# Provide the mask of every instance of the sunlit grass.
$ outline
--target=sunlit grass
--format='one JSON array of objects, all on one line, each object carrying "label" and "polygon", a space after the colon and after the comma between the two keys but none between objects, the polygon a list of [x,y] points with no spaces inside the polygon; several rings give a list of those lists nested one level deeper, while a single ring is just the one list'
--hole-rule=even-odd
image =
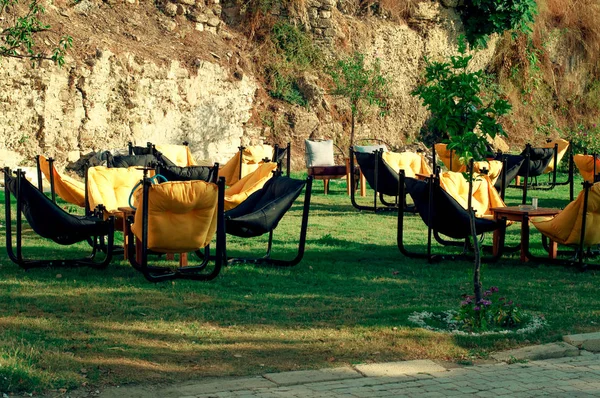
[{"label": "sunlit grass", "polygon": [[[432,265],[403,257],[396,247],[396,213],[357,212],[351,205],[342,182],[332,181],[330,195],[323,196],[321,182],[315,182],[305,258],[298,266],[288,269],[243,265],[226,267],[217,279],[207,283],[184,281],[151,284],[119,257],[104,272],[90,269],[36,269],[25,272],[12,263],[3,251],[0,255],[0,306],[0,392],[30,391],[130,383],[173,382],[212,376],[252,375],[276,371],[307,369],[358,363],[422,358],[460,360],[473,355],[486,356],[488,352],[524,344],[555,341],[565,334],[600,330],[600,299],[597,294],[598,274],[559,267],[534,266],[520,263],[516,253],[496,264],[483,265],[484,286],[498,285],[502,294],[547,319],[550,327],[532,336],[470,338],[445,335],[417,329],[406,320],[413,311],[456,309],[461,295],[472,291],[471,262],[444,262]],[[292,258],[296,251],[302,205],[296,204],[275,232],[274,256]],[[24,254],[38,257],[75,255],[87,249],[85,244],[62,248],[27,233]],[[426,230],[418,216],[406,216],[406,241],[414,248],[424,250]],[[248,240],[228,238],[228,251],[237,254],[262,254],[267,246],[264,238]],[[540,198],[540,206],[564,207],[568,201],[567,186],[534,194]],[[519,226],[511,226],[506,240],[513,246],[519,238]],[[520,203],[520,190],[508,191],[507,203]],[[533,249],[541,254],[540,236],[532,229]]]}]

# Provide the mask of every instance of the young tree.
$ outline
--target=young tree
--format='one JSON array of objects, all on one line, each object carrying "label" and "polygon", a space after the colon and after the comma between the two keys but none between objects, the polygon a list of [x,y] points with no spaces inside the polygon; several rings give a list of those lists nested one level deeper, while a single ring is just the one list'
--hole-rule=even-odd
[{"label": "young tree", "polygon": [[24,12],[19,8],[18,0],[0,0],[0,57],[9,57],[25,59],[38,60],[46,59],[54,61],[61,67],[64,63],[64,57],[66,50],[72,46],[72,39],[69,35],[61,38],[56,46],[47,48],[43,46],[37,45],[35,39],[41,32],[50,32],[50,26],[41,21],[41,15],[45,13],[44,7],[36,0],[31,0],[27,8]]},{"label": "young tree", "polygon": [[387,80],[381,73],[380,63],[377,57],[371,68],[365,65],[364,55],[358,52],[356,52],[348,58],[342,59],[337,61],[330,71],[333,81],[334,86],[330,93],[334,95],[345,97],[349,100],[351,109],[351,124],[350,145],[353,145],[355,133],[355,122],[360,109],[361,103],[366,101],[370,105],[376,105],[380,110],[381,115],[385,114],[387,107],[386,96],[387,98]]},{"label": "young tree", "polygon": [[482,290],[480,276],[481,257],[475,229],[475,215],[471,205],[473,178],[472,162],[486,160],[488,138],[493,138],[498,135],[505,136],[505,132],[498,122],[497,118],[508,113],[512,106],[505,100],[497,97],[493,98],[486,103],[482,100],[482,85],[483,71],[469,72],[468,65],[473,56],[466,54],[467,47],[463,37],[459,42],[459,55],[450,57],[450,62],[435,62],[428,60],[425,71],[425,82],[417,87],[412,94],[421,98],[424,104],[431,112],[430,126],[440,131],[446,132],[448,137],[448,149],[454,150],[460,158],[462,163],[470,165],[465,176],[469,182],[468,212],[470,216],[471,232],[475,257],[474,266],[474,291],[477,303],[482,299]]}]

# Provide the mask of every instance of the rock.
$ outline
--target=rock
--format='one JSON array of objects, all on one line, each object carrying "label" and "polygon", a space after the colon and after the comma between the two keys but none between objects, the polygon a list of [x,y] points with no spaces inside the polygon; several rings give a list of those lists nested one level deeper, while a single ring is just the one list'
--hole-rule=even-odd
[{"label": "rock", "polygon": [[165,3],[162,10],[167,16],[173,17],[177,15],[178,5],[174,3],[170,2],[166,2],[168,3]]},{"label": "rock", "polygon": [[211,17],[213,18],[209,18],[207,22],[208,26],[213,27],[217,27],[220,23],[220,19],[216,17]]},{"label": "rock", "polygon": [[76,162],[80,157],[80,153],[77,149],[76,151],[69,151],[67,155],[67,161],[70,162]]},{"label": "rock", "polygon": [[310,107],[316,107],[321,104],[324,96],[324,90],[317,84],[318,78],[309,74],[305,74],[299,78],[297,82],[299,90],[308,103]]},{"label": "rock", "polygon": [[204,31],[204,24],[202,23],[196,23],[195,26],[195,30],[200,31],[200,32]]},{"label": "rock", "polygon": [[195,4],[195,0],[176,0],[177,2],[181,4],[186,5],[194,6]]}]

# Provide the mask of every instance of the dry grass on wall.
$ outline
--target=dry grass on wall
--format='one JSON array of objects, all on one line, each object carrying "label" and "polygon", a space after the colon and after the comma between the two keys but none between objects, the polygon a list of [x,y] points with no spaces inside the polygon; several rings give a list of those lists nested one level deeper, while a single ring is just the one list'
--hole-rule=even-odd
[{"label": "dry grass on wall", "polygon": [[534,28],[533,34],[529,36],[522,34],[513,40],[509,34],[504,35],[497,48],[496,55],[490,70],[497,75],[499,83],[507,94],[513,106],[513,114],[507,127],[513,147],[519,147],[527,141],[537,142],[548,136],[565,135],[579,125],[588,126],[598,122],[600,115],[600,26],[597,22],[600,18],[600,3],[596,0],[542,0],[538,2],[539,12]]}]

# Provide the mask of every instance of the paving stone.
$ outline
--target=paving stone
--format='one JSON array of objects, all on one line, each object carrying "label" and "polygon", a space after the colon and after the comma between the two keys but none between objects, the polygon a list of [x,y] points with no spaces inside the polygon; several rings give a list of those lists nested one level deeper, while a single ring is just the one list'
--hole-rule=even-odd
[{"label": "paving stone", "polygon": [[595,333],[590,333],[570,335],[564,336],[563,339],[564,341],[577,347],[588,351],[595,352],[600,352],[600,331]]},{"label": "paving stone", "polygon": [[355,368],[367,377],[394,377],[409,374],[428,373],[445,372],[447,369],[429,360],[414,360],[412,361],[392,362],[390,363],[374,364],[356,365]]},{"label": "paving stone", "polygon": [[306,371],[297,371],[278,373],[271,373],[263,375],[265,378],[279,385],[291,385],[305,383],[312,383],[322,381],[342,380],[347,379],[360,378],[363,376],[350,367],[342,367],[340,368],[336,368],[316,370]]},{"label": "paving stone", "polygon": [[569,344],[562,342],[554,343],[527,347],[501,352],[491,356],[497,360],[506,362],[516,360],[540,360],[554,358],[564,357],[568,356],[571,357],[579,355],[579,350],[575,347]]},{"label": "paving stone", "polygon": [[240,390],[248,390],[254,388],[258,388],[262,387],[267,388],[272,387],[276,387],[276,385],[262,377],[250,377],[246,378],[242,378],[231,380],[216,381],[205,383],[192,384],[179,387],[173,390],[176,393],[180,396],[192,396],[197,395]]}]

